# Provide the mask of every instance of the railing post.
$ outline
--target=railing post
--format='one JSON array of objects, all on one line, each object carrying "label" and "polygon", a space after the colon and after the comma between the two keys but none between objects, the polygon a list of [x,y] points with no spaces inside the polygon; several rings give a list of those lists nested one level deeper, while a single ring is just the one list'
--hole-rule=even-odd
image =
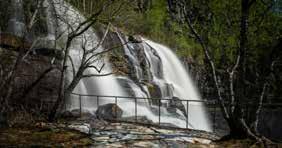
[{"label": "railing post", "polygon": [[117,97],[115,97],[115,120],[117,120]]},{"label": "railing post", "polygon": [[97,96],[97,110],[99,106],[99,96]]},{"label": "railing post", "polygon": [[186,103],[187,107],[186,106],[187,110],[186,113],[187,111],[186,124],[186,128],[189,128],[189,101],[188,99]]},{"label": "railing post", "polygon": [[216,124],[216,99],[214,102],[214,109],[213,113],[214,111],[213,116],[213,132],[215,132]]},{"label": "railing post", "polygon": [[158,102],[159,107],[158,105],[159,109],[159,116],[158,114],[159,118],[159,124],[160,126],[161,118],[161,99],[159,99],[159,104]]},{"label": "railing post", "polygon": [[81,95],[79,95],[79,106],[80,114],[80,118],[82,115],[82,104]]},{"label": "railing post", "polygon": [[137,98],[135,98],[135,121],[137,124]]}]

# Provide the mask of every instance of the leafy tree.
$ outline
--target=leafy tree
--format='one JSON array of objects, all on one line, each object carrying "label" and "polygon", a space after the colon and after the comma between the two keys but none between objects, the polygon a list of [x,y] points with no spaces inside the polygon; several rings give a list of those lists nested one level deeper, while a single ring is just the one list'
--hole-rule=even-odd
[{"label": "leafy tree", "polygon": [[[279,55],[269,57],[269,54],[264,53],[277,51],[277,45],[281,45],[281,35],[282,29],[281,18],[271,12],[275,1],[269,0],[267,1],[245,0],[238,1],[234,0],[230,1],[216,0],[212,1],[208,0],[204,1],[189,0],[191,1],[177,0],[168,0],[170,9],[178,9],[179,11],[172,10],[171,13],[177,13],[181,16],[178,22],[189,29],[188,33],[201,47],[205,56],[205,63],[210,66],[207,68],[211,71],[214,84],[216,87],[217,97],[222,113],[230,128],[230,137],[243,138],[249,136],[259,141],[263,141],[257,130],[257,126],[259,121],[259,115],[267,92],[269,92],[270,86],[273,82],[273,77],[271,77],[272,69],[277,66],[276,63],[282,59]],[[256,97],[258,103],[254,104],[251,117],[247,117],[245,106],[250,99]],[[265,63],[265,68],[259,65],[261,59],[269,59]]]}]

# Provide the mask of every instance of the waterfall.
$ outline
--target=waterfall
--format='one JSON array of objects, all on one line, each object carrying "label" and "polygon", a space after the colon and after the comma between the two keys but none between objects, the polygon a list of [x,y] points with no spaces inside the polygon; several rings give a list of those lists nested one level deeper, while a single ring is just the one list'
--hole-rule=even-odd
[{"label": "waterfall", "polygon": [[[54,5],[52,1],[50,0],[43,0],[42,3],[40,3],[39,2],[37,7],[38,9],[42,8],[44,13],[41,15],[45,15],[46,20],[44,22],[46,26],[47,33],[43,35],[36,37],[35,41],[33,43],[32,47],[35,51],[36,52],[42,52],[42,50],[51,49],[55,50],[57,48],[56,45],[56,37],[57,27],[58,29],[57,23],[55,11]],[[42,7],[41,5],[42,4]]]},{"label": "waterfall", "polygon": [[7,32],[17,36],[20,37],[24,37],[26,32],[25,18],[24,14],[23,5],[23,1],[21,0],[11,0],[11,7],[10,9],[12,13],[8,22],[8,25]]},{"label": "waterfall", "polygon": [[[149,68],[150,74],[149,78],[149,82],[156,85],[160,89],[161,93],[161,98],[170,99],[174,98],[178,98],[184,100],[201,100],[201,99],[189,75],[180,61],[174,53],[168,48],[164,46],[143,38],[143,42],[139,44],[141,44],[143,48],[142,49],[147,60],[147,64]],[[203,104],[194,102],[189,102],[188,107],[188,115],[186,114],[187,106],[186,102],[182,102],[184,109],[178,108],[176,114],[181,115],[176,118],[175,114],[171,114],[165,104],[169,106],[170,102],[164,99],[161,103],[161,115],[162,113],[161,121],[166,123],[170,123],[182,127],[186,127],[186,123],[182,121],[185,120],[185,113],[189,120],[189,128],[192,128],[210,131],[211,127],[210,129]],[[140,65],[140,61],[139,57],[143,56],[138,53],[140,49],[135,43],[131,43],[118,32],[117,33],[118,37],[123,45],[124,53],[126,56],[129,63],[130,63],[131,71],[135,71],[134,72],[136,76],[128,75],[132,80],[137,78],[139,82],[146,78],[143,76],[146,72]],[[135,85],[130,81],[128,80],[128,84],[130,85],[132,90],[135,92],[135,96],[144,96],[142,90],[139,83],[137,82],[139,85]],[[147,106],[141,106],[147,109],[143,109],[145,110],[149,109],[152,114],[146,113],[145,116],[151,120],[156,121],[156,116],[154,112],[154,104]],[[145,86],[142,87],[146,88]]]},{"label": "waterfall", "polygon": [[[161,98],[171,99],[176,98],[187,100],[201,100],[196,89],[193,85],[191,78],[185,70],[182,64],[169,48],[146,39],[142,39],[146,42],[138,43],[129,43],[125,45],[129,40],[125,39],[118,33],[118,37],[123,45],[124,54],[131,65],[131,70],[133,74],[126,76],[121,76],[111,75],[100,77],[91,77],[82,79],[76,87],[74,92],[80,94],[92,95],[148,97],[152,94],[149,93],[147,85],[142,82],[150,83],[159,88],[161,92]],[[162,101],[160,105],[161,117],[161,123],[167,123],[182,127],[186,127],[185,109],[189,111],[189,128],[193,128],[210,131],[203,105],[196,103],[189,104],[189,109],[184,107],[186,104],[182,103],[183,108],[175,108],[175,113],[171,113],[168,108],[170,101]],[[59,31],[64,33],[63,37],[64,42],[66,42],[66,38],[71,29],[77,28],[79,24],[86,19],[76,10],[70,5],[62,0],[53,0],[56,13],[61,19],[58,20]],[[80,47],[85,44],[86,49],[91,49],[97,45],[99,40],[93,28],[89,28],[88,30],[73,40],[70,49],[70,55],[74,63],[74,67],[78,68],[81,63],[83,52]],[[158,107],[147,100],[138,100],[137,105],[137,116],[144,116],[156,123],[159,121],[158,112]],[[120,106],[124,112],[123,117],[134,116],[135,110],[135,100],[132,99],[118,98],[118,106]],[[84,110],[87,110],[93,113],[97,108],[97,102],[96,98],[90,97],[82,97],[82,106]],[[112,70],[111,64],[106,55],[101,58],[102,59],[92,64],[99,67],[105,62],[105,66],[101,74],[111,72]],[[68,101],[67,106],[68,110],[79,109],[79,100],[77,96],[71,96]],[[101,105],[114,102],[114,98],[104,98],[100,96],[99,105]],[[72,69],[68,67],[67,72],[67,78],[66,85],[73,78]],[[146,60],[142,62],[150,69],[145,69],[141,65],[140,55],[143,55]],[[84,73],[91,74],[100,74],[94,69],[90,69]],[[93,52],[97,53],[106,50],[101,46]],[[126,89],[126,88],[130,89],[133,93],[131,96]],[[68,66],[72,65],[69,60]]]},{"label": "waterfall", "polygon": [[[99,77],[94,77],[86,78],[82,79],[76,87],[74,91],[75,93],[84,94],[107,95],[118,96],[126,96],[116,79],[112,74],[107,76]],[[66,38],[68,34],[73,29],[77,28],[80,24],[86,20],[80,13],[67,3],[61,0],[54,0],[55,9],[57,13],[61,19],[65,21],[59,21],[60,30],[65,33],[64,37]],[[76,68],[78,68],[81,62],[82,58],[82,52],[81,46],[86,43],[86,49],[90,50],[97,45],[99,40],[92,28],[89,29],[79,36],[74,39],[70,47],[70,55],[72,58]],[[84,73],[93,74],[103,74],[112,72],[111,65],[106,57],[101,60],[97,61],[94,65],[99,67],[99,65],[105,63],[105,67],[103,69],[102,73],[98,73],[95,69],[89,69]],[[86,97],[82,99],[83,108],[92,111],[97,109],[96,98],[91,98]],[[69,101],[68,107],[71,111],[71,109],[76,109],[79,107],[78,98],[72,96]],[[100,99],[100,105],[115,101],[112,99]],[[73,75],[72,74],[71,68],[69,68],[67,74],[69,80],[72,80]],[[98,53],[103,51],[103,47],[99,47],[94,53]]]},{"label": "waterfall", "polygon": [[[146,43],[150,45],[157,53],[161,59],[161,60],[163,67],[163,78],[167,83],[172,84],[173,88],[173,95],[181,99],[186,100],[201,100],[201,99],[196,88],[193,83],[189,75],[186,71],[180,60],[177,57],[170,49],[162,45],[156,43],[152,41],[145,39],[144,39]],[[208,121],[205,110],[203,104],[199,103],[191,102],[189,104],[189,115],[188,113],[189,118],[189,122],[192,127],[193,128],[198,129],[209,130],[211,129],[209,125],[208,126]]]}]

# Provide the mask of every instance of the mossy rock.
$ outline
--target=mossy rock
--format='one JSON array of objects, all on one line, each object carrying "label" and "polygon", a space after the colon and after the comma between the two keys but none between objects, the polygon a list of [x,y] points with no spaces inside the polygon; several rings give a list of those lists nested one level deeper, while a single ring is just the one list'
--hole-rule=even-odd
[{"label": "mossy rock", "polygon": [[149,101],[154,105],[158,105],[159,104],[159,100],[158,99],[162,97],[161,91],[159,87],[157,87],[159,86],[151,83],[144,83],[147,87],[149,92],[152,99],[152,100]]},{"label": "mossy rock", "polygon": [[111,65],[112,63],[112,68],[116,75],[128,76],[128,75],[130,72],[128,66],[127,60],[124,57],[116,55],[117,54],[110,54],[112,53],[108,54]]}]

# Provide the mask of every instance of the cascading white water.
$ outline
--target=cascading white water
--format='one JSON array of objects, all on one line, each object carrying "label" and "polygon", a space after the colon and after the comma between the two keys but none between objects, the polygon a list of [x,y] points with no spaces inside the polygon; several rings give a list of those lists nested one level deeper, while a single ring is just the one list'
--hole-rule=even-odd
[{"label": "cascading white water", "polygon": [[23,5],[23,1],[21,0],[11,0],[11,11],[9,12],[12,12],[10,18],[8,22],[8,26],[7,30],[9,34],[10,33],[19,37],[24,37],[24,36],[26,32],[26,27],[25,23]]},{"label": "cascading white water", "polygon": [[[37,7],[40,8],[42,7],[45,17],[46,15],[46,21],[45,21],[47,32],[47,34],[45,34],[39,37],[37,37],[33,43],[32,48],[36,50],[35,52],[39,50],[52,49],[54,49],[53,50],[57,48],[56,45],[56,39],[57,25],[57,21],[55,18],[55,9],[51,0],[43,0],[41,4],[39,2]],[[40,5],[42,4],[42,6]]]},{"label": "cascading white water", "polygon": [[[199,100],[200,98],[189,76],[178,59],[169,49],[164,46],[160,45],[146,39],[146,43],[142,43],[151,69],[152,81],[160,87],[162,95],[162,97],[167,99],[175,96],[181,99],[188,99]],[[88,94],[112,96],[126,96],[128,95],[116,80],[118,78],[113,75],[101,77],[91,77],[86,79],[82,79],[76,87],[74,92],[80,94]],[[61,18],[58,22],[60,27],[60,31],[65,33],[64,37],[67,37],[67,34],[72,30],[69,28],[77,28],[79,24],[85,20],[85,19],[80,13],[67,3],[62,0],[53,0],[56,12]],[[92,27],[80,36],[74,39],[70,47],[70,55],[74,62],[76,69],[80,65],[82,57],[81,45],[87,40],[86,49],[91,49],[97,45],[99,40]],[[204,111],[203,106],[196,103],[191,103],[189,106],[189,127],[192,128],[204,130],[210,130]],[[161,122],[173,124],[180,127],[186,127],[186,122],[185,117],[182,112],[177,109],[177,113],[182,116],[176,116],[167,111],[166,107],[162,105],[161,108]],[[156,112],[157,108],[154,106],[150,106],[148,102],[138,100],[137,113],[138,116],[145,116],[154,122],[158,122],[159,118]],[[123,116],[134,116],[135,110],[134,100],[119,98],[118,105],[122,108],[124,112]],[[142,78],[143,73],[138,62],[138,58],[133,53],[132,49],[127,46],[124,46],[125,52],[131,61],[137,65],[135,65],[137,78]],[[86,109],[92,112],[97,109],[97,102],[95,98],[85,97],[82,100],[83,109]],[[129,86],[134,91],[134,95],[143,97],[146,95],[140,86],[136,84],[128,78],[124,77]],[[79,101],[78,97],[71,97],[68,106],[70,110],[79,108]],[[106,57],[103,57],[103,61],[106,65],[104,68],[102,73],[107,73],[111,72],[111,65]],[[114,99],[101,97],[98,105],[114,102]],[[72,80],[72,71],[70,67],[68,70],[68,79]],[[97,71],[93,69],[89,69],[86,73],[97,74]],[[105,50],[101,47],[94,51],[97,53]],[[99,67],[100,62],[93,63]],[[153,48],[155,52],[153,52],[151,48]],[[120,38],[122,42],[124,40]]]},{"label": "cascading white water", "polygon": [[[142,39],[146,41],[140,44],[142,44],[149,67],[151,76],[149,81],[152,83],[157,85],[160,89],[162,98],[172,99],[172,97],[176,97],[183,100],[201,100],[194,85],[190,77],[186,71],[184,67],[178,59],[176,55],[168,48],[162,45],[158,44],[146,39]],[[189,102],[188,112],[189,123],[188,127],[198,129],[210,131],[210,125],[209,127],[207,116],[206,118],[203,104],[194,102]],[[137,49],[134,49],[134,43],[129,42],[121,36],[119,32],[116,32],[122,44],[128,43],[127,46],[123,46],[125,55],[127,55],[129,63],[131,63],[135,66],[131,66],[137,75],[143,75],[144,72],[141,67],[139,63],[138,58]],[[171,123],[180,127],[186,127],[185,116],[182,111],[177,108],[177,114],[182,116],[175,117],[175,114],[171,114],[167,109],[164,104],[169,104],[169,100],[162,100],[161,118],[161,122],[166,123]],[[142,94],[141,88],[135,89],[139,87],[136,84],[132,89],[138,94]],[[146,116],[151,120],[155,121],[155,114],[151,115],[147,114]],[[187,106],[186,102],[181,102],[186,108],[187,111]],[[145,78],[141,77],[137,77],[139,81]],[[153,106],[146,106],[149,107],[155,107]],[[127,82],[130,84],[132,82]]]},{"label": "cascading white water", "polygon": [[130,46],[131,44],[124,40],[118,31],[117,34],[123,46],[125,53],[125,54],[129,59],[129,60],[131,63],[133,65],[134,69],[137,79],[141,79],[142,77],[142,68],[141,70],[140,65],[137,57],[134,53],[136,52],[133,51],[131,51],[135,49],[131,46]]},{"label": "cascading white water", "polygon": [[[93,77],[82,79],[76,87],[74,91],[75,93],[84,94],[107,95],[116,96],[126,96],[122,89],[117,82],[113,75],[107,75],[109,76],[97,77]],[[66,38],[68,33],[70,33],[71,29],[74,29],[78,27],[80,23],[84,22],[86,19],[76,10],[70,5],[62,0],[54,0],[54,4],[57,14],[62,18],[60,19],[65,21],[59,21],[60,31],[65,32],[66,30],[65,36]],[[70,55],[74,62],[76,68],[78,68],[80,65],[82,57],[82,51],[81,47],[86,41],[86,49],[90,50],[97,45],[99,40],[96,35],[92,28],[89,29],[79,36],[74,39],[70,47]],[[106,57],[93,64],[99,67],[103,61],[105,63],[105,67],[104,67],[102,72],[98,73],[94,68],[88,70],[84,73],[93,74],[103,74],[112,72],[111,67]],[[97,106],[95,98],[90,98],[86,97],[82,99],[83,108],[91,111],[96,110]],[[78,98],[76,97],[71,97],[70,103],[68,107],[71,109],[76,109],[79,107]],[[112,99],[100,99],[100,105],[115,101]],[[68,79],[72,81],[72,72],[70,67],[67,76],[68,74]],[[104,50],[101,46],[93,53],[98,53]]]},{"label": "cascading white water", "polygon": [[[181,99],[186,100],[201,100],[201,99],[189,75],[186,71],[180,60],[177,57],[170,49],[162,45],[146,39],[144,39],[146,43],[150,45],[157,53],[161,59],[163,67],[163,74],[164,78],[163,78],[167,83],[172,84],[173,88],[173,95]],[[190,102],[189,105],[188,114],[189,118],[189,122],[192,127],[192,128],[205,130],[210,131],[210,126],[208,123],[208,118],[207,118],[203,104],[194,102]]]}]

